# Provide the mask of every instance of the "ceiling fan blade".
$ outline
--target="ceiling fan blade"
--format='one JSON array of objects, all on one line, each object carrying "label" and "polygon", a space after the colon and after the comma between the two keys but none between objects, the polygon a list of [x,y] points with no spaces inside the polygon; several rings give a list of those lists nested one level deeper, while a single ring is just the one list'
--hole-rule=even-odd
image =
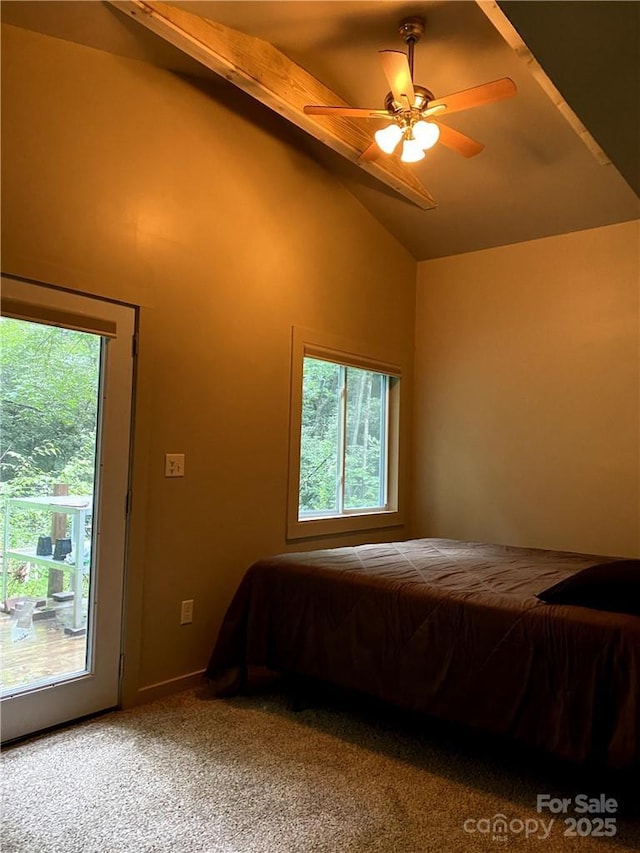
[{"label": "ceiling fan blade", "polygon": [[382,152],[377,143],[378,142],[373,141],[360,155],[358,159],[360,161],[372,161],[377,159]]},{"label": "ceiling fan blade", "polygon": [[481,152],[485,146],[481,143],[452,128],[437,122],[440,132],[438,141],[447,147],[467,158],[473,157]]},{"label": "ceiling fan blade", "polygon": [[511,78],[502,78],[497,80],[448,95],[428,102],[428,110],[443,105],[446,109],[447,114],[479,106],[507,98],[516,94],[517,89]]},{"label": "ceiling fan blade", "polygon": [[405,107],[404,97],[409,101],[408,105],[412,106],[415,98],[415,94],[408,60],[406,54],[400,51],[390,50],[379,51],[379,55],[382,63],[383,71],[388,82],[392,93],[395,100]]},{"label": "ceiling fan blade", "polygon": [[325,115],[342,116],[358,118],[390,118],[390,113],[386,110],[372,109],[337,106],[307,105],[303,109],[304,113],[308,115]]}]

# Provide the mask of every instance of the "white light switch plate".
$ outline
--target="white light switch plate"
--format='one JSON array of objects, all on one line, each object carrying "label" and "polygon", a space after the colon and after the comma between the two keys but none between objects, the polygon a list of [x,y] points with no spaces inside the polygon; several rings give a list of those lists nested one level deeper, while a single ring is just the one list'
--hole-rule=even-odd
[{"label": "white light switch plate", "polygon": [[165,456],[165,466],[164,477],[184,477],[185,473],[185,455],[181,453],[167,453]]}]

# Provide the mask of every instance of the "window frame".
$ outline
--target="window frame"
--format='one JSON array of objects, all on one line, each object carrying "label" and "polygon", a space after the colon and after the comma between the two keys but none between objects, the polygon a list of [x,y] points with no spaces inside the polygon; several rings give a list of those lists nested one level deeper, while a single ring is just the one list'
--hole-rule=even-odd
[{"label": "window frame", "polygon": [[[399,365],[382,360],[367,347],[330,335],[294,327],[292,332],[288,498],[287,515],[287,539],[297,539],[399,526],[404,523],[399,500],[400,416],[400,390],[402,382],[402,369]],[[387,502],[385,508],[347,509],[336,515],[330,515],[299,517],[299,490],[302,420],[303,370],[305,356],[341,365],[388,375],[387,456],[386,486]]]}]

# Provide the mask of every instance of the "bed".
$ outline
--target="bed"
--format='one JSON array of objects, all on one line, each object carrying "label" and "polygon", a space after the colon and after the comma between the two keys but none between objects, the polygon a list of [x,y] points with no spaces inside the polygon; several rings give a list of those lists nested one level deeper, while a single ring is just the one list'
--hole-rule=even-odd
[{"label": "bed", "polygon": [[[507,736],[574,762],[625,768],[640,766],[640,615],[568,604],[547,603],[536,597],[546,589],[560,587],[587,573],[621,565],[619,558],[438,539],[415,540],[292,553],[261,560],[248,569],[226,614],[206,672],[218,694],[242,691],[250,666],[319,680],[367,694],[407,709]],[[637,587],[628,588],[623,596],[627,601]]]}]

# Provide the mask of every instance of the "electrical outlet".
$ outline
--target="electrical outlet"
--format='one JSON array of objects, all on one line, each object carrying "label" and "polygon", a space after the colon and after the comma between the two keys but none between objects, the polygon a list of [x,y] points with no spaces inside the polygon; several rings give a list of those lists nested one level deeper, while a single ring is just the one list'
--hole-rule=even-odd
[{"label": "electrical outlet", "polygon": [[181,625],[191,624],[193,621],[193,616],[194,600],[186,600],[181,602]]},{"label": "electrical outlet", "polygon": [[164,477],[184,477],[185,473],[185,455],[182,453],[167,453],[165,456],[165,468]]}]

